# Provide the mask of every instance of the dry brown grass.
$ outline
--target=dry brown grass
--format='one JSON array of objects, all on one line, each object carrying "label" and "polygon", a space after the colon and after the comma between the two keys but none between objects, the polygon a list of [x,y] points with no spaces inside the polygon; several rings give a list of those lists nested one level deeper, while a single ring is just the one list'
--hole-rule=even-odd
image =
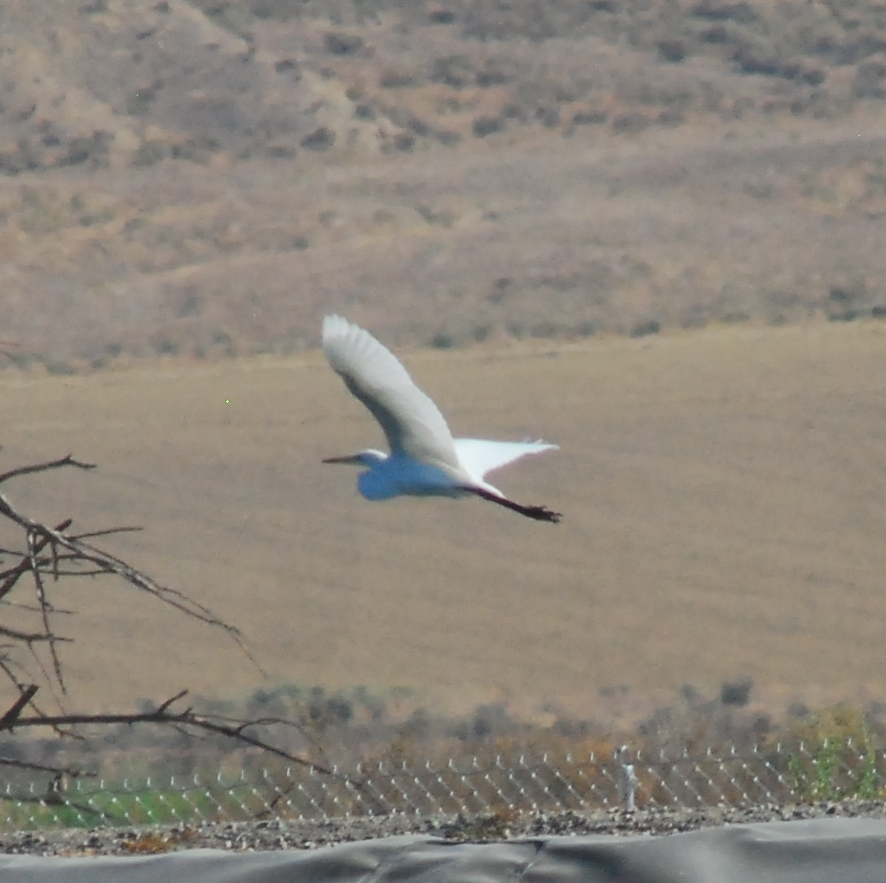
[{"label": "dry brown grass", "polygon": [[696,327],[720,320],[794,322],[816,314],[848,318],[886,311],[879,281],[886,273],[880,227],[886,203],[882,156],[886,64],[879,53],[881,8],[872,0],[851,6],[759,0],[735,4],[682,2],[589,4],[581,1],[446,4],[442,20],[426,7],[382,1],[134,4],[128,0],[56,0],[50,20],[32,2],[6,0],[0,47],[0,149],[1,336],[19,341],[18,360],[39,360],[54,371],[75,371],[133,355],[294,352],[313,341],[319,316],[330,309],[346,312],[401,343],[461,346],[492,337],[576,338],[599,332],[640,333],[659,327]]},{"label": "dry brown grass", "polygon": [[574,338],[602,332],[639,333],[655,327],[696,327],[722,320],[792,322],[819,315],[850,319],[886,310],[880,282],[886,271],[879,233],[884,202],[881,117],[871,115],[834,124],[804,121],[653,132],[631,139],[526,135],[467,150],[332,166],[316,159],[294,166],[255,161],[230,170],[172,163],[150,169],[0,179],[0,210],[11,218],[0,230],[0,252],[14,268],[3,287],[4,337],[20,342],[19,359],[36,353],[55,370],[78,370],[129,355],[294,352],[314,342],[319,318],[330,309],[345,313],[399,343],[461,347],[486,338]]},{"label": "dry brown grass", "polygon": [[[319,458],[377,443],[377,429],[315,352],[287,359],[271,357],[200,365],[176,363],[84,377],[2,377],[4,459],[9,464],[72,452],[101,464],[98,473],[24,481],[9,490],[17,502],[46,517],[78,514],[81,527],[136,521],[148,530],[113,542],[135,564],[202,600],[242,628],[273,682],[410,686],[427,703],[463,710],[494,697],[528,712],[549,699],[583,715],[634,713],[688,681],[707,692],[740,675],[755,678],[755,698],[770,705],[882,694],[885,548],[883,542],[886,414],[883,410],[885,327],[868,322],[780,328],[744,327],[554,346],[540,343],[406,354],[409,366],[461,434],[507,438],[542,435],[563,448],[501,474],[499,484],[518,499],[550,504],[566,514],[560,527],[541,525],[480,503],[408,500],[373,505],[356,496],[354,473],[319,466]],[[79,640],[68,656],[75,701],[97,705],[189,687],[217,695],[236,695],[266,685],[232,646],[160,608],[99,583],[73,588],[66,603],[80,611],[64,630]]]}]

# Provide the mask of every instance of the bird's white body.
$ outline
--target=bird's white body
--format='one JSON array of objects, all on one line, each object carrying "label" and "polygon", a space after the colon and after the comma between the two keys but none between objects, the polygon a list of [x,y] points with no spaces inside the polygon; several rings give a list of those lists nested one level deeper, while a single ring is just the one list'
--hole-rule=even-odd
[{"label": "bird's white body", "polygon": [[420,462],[409,457],[397,454],[387,455],[379,451],[369,449],[359,455],[361,464],[368,467],[368,471],[361,473],[358,479],[358,487],[362,495],[368,500],[382,500],[401,495],[424,496],[457,496],[466,495],[467,491],[461,491],[453,484],[453,477],[450,472],[440,467]]},{"label": "bird's white body", "polygon": [[382,426],[391,448],[390,455],[370,448],[352,456],[331,458],[323,462],[350,463],[367,467],[358,480],[359,491],[369,500],[381,500],[401,495],[457,497],[475,495],[495,502],[538,520],[557,521],[560,515],[540,506],[524,506],[506,498],[502,492],[484,480],[485,475],[524,456],[557,448],[542,442],[503,442],[472,439],[454,439],[442,415],[432,400],[420,390],[394,355],[366,331],[337,315],[324,318],[322,333],[324,351],[331,365],[343,379],[348,388],[370,411]]}]

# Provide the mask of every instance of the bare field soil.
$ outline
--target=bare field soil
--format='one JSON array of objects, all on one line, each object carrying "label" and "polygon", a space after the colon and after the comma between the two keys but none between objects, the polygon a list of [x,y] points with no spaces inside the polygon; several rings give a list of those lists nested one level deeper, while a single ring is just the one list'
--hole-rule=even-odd
[{"label": "bare field soil", "polygon": [[563,448],[502,473],[497,483],[518,500],[547,503],[566,514],[559,527],[539,524],[480,502],[402,500],[372,505],[356,495],[354,470],[320,466],[319,458],[379,443],[377,428],[316,353],[195,364],[175,362],[83,377],[2,376],[3,466],[69,453],[101,464],[94,474],[53,474],[19,481],[6,490],[18,504],[47,519],[76,514],[80,529],[136,522],[147,529],[107,543],[166,583],[187,591],[242,628],[269,678],[263,679],[227,639],[109,583],[74,584],[59,603],[79,611],[61,629],[78,642],[63,649],[74,703],[97,707],[181,689],[230,696],[281,683],[411,687],[422,700],[458,710],[495,697],[530,712],[546,699],[587,715],[630,713],[688,683],[708,691],[735,677],[754,677],[754,698],[768,704],[883,695],[886,548],[884,544],[886,433],[885,325],[868,321],[778,328],[746,326],[555,345],[539,342],[404,354],[412,373],[444,409],[456,434],[504,438],[545,437]]}]

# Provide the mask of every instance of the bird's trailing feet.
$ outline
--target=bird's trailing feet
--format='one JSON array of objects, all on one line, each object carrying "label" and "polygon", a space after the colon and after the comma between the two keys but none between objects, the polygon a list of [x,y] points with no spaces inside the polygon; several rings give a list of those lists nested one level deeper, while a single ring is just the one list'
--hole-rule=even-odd
[{"label": "bird's trailing feet", "polygon": [[542,505],[526,505],[492,493],[481,488],[465,487],[463,489],[484,499],[504,507],[535,520],[559,523],[562,517],[561,513],[552,510]]}]

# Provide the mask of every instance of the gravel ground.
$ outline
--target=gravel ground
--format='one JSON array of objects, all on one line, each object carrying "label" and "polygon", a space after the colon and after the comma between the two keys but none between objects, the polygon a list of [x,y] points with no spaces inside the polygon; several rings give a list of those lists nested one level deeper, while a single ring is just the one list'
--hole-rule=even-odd
[{"label": "gravel ground", "polygon": [[663,835],[722,825],[832,817],[886,818],[886,800],[827,802],[798,806],[765,805],[746,808],[664,809],[586,813],[497,814],[466,817],[462,816],[349,818],[313,822],[284,820],[218,823],[179,827],[67,829],[1,833],[0,851],[9,854],[56,855],[110,855],[154,853],[193,848],[210,848],[244,851],[262,851],[286,849],[310,849],[331,844],[409,834],[423,834],[457,842],[483,842],[538,836],[604,834],[618,835]]}]

